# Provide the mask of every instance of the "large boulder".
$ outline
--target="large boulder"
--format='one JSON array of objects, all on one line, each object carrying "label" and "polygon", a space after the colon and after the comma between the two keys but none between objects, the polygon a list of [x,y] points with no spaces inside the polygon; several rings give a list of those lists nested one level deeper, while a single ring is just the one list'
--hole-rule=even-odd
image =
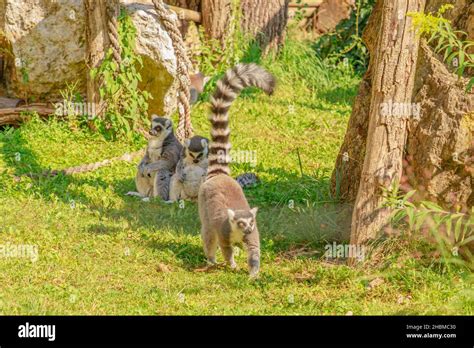
[{"label": "large boulder", "polygon": [[[87,70],[85,60],[86,51],[85,32],[85,9],[83,0],[0,0],[0,46],[9,53],[4,53],[4,77],[8,96],[38,100],[61,100],[61,92],[70,84],[76,83],[77,92],[85,95]],[[128,0],[123,0],[122,5],[130,15],[137,29],[136,52],[142,56],[144,64],[142,72],[143,82],[141,86],[151,93],[154,99],[150,101],[149,112],[161,114],[171,112],[176,104],[176,60],[171,40],[158,19],[151,2],[142,1],[138,3]]]}]

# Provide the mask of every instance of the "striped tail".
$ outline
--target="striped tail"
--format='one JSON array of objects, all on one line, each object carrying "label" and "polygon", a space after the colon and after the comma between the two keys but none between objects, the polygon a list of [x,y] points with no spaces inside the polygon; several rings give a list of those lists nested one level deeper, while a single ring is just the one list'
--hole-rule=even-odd
[{"label": "striped tail", "polygon": [[223,78],[217,82],[216,90],[211,99],[211,114],[209,118],[212,126],[211,133],[211,143],[209,149],[209,162],[207,179],[220,174],[230,175],[230,171],[229,164],[231,160],[230,155],[231,144],[229,140],[230,136],[228,113],[230,107],[232,103],[243,89],[251,86],[258,87],[270,96],[273,93],[276,82],[274,76],[260,66],[253,64],[238,64],[233,68],[228,70]]}]

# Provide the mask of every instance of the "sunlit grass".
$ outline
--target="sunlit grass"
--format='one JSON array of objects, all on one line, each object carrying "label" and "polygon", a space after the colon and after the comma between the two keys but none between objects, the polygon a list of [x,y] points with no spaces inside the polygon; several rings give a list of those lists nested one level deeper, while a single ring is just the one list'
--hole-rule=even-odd
[{"label": "sunlit grass", "polygon": [[[342,240],[347,237],[350,206],[342,205],[329,192],[329,179],[345,130],[359,79],[346,68],[331,70],[315,58],[308,45],[290,41],[277,62],[263,61],[267,68],[275,73],[279,81],[278,89],[273,97],[253,92],[246,92],[230,109],[233,149],[256,151],[257,165],[233,164],[233,176],[250,170],[258,174],[262,184],[246,191],[251,204],[260,207],[258,221],[262,236],[262,270],[259,280],[249,281],[245,264],[245,251],[237,256],[238,272],[224,267],[207,272],[196,272],[204,265],[196,203],[186,203],[183,209],[176,205],[165,205],[156,200],[146,203],[124,194],[134,189],[135,163],[119,162],[91,173],[35,180],[23,177],[19,183],[12,176],[32,171],[37,172],[50,168],[57,169],[100,160],[140,149],[146,143],[109,142],[84,130],[71,131],[66,124],[53,121],[46,123],[34,119],[17,130],[4,130],[0,136],[0,244],[30,244],[38,246],[39,258],[35,263],[25,258],[0,258],[0,314],[13,314],[269,314],[344,315],[350,312],[356,314],[474,314],[474,305],[467,274],[458,268],[447,269],[432,256],[413,257],[415,246],[402,241],[358,267],[351,268],[341,263],[329,263],[323,258],[327,241]],[[202,102],[193,109],[193,123],[197,134],[209,135],[207,102]],[[376,277],[384,281],[373,289],[369,284]]]}]

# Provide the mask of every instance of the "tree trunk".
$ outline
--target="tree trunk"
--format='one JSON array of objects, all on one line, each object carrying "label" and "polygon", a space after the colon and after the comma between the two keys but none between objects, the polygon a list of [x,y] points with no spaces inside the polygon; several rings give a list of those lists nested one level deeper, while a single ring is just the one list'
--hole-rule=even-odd
[{"label": "tree trunk", "polygon": [[[373,59],[370,59],[368,68],[359,86],[358,94],[355,100],[345,137],[337,158],[335,168],[332,175],[332,188],[333,194],[345,202],[353,202],[357,195],[360,179],[362,167],[364,160],[368,126],[368,116],[370,111],[373,67]],[[378,33],[378,25],[381,21],[382,7],[383,1],[377,1],[370,16],[362,38],[372,58],[376,50],[376,41]]]},{"label": "tree trunk", "polygon": [[383,199],[381,187],[389,188],[391,184],[400,180],[402,171],[402,162],[406,137],[406,130],[407,118],[414,114],[395,114],[392,108],[393,103],[405,106],[411,105],[418,50],[419,40],[412,29],[412,20],[407,16],[407,12],[424,11],[425,0],[402,0],[394,2],[389,0],[384,0],[382,5],[381,24],[373,58],[373,83],[372,87],[366,150],[361,176],[361,180],[356,200],[352,219],[351,234],[351,244],[362,244],[371,239],[375,238],[377,234],[388,221],[390,210],[380,207]]},{"label": "tree trunk", "polygon": [[242,20],[241,26],[244,32],[253,36],[260,46],[264,55],[270,52],[278,52],[279,48],[283,45],[285,37],[288,18],[288,12],[289,0],[241,0]]},{"label": "tree trunk", "polygon": [[[288,8],[289,0],[240,0],[240,5],[242,13],[241,20],[241,25],[243,32],[248,34],[255,39],[262,49],[263,55],[272,52],[277,52],[284,41],[288,18]],[[201,7],[202,17],[202,21],[207,37],[216,39],[223,43],[228,32],[230,22],[232,7],[232,0],[202,0]]]},{"label": "tree trunk", "polygon": [[84,2],[86,13],[86,38],[87,42],[86,61],[88,67],[87,72],[87,99],[88,103],[93,103],[97,105],[96,110],[102,110],[102,105],[99,93],[99,81],[96,79],[92,79],[89,73],[91,68],[92,69],[99,67],[105,55],[105,53],[110,43],[108,36],[107,21],[107,6],[106,1],[86,0]]},{"label": "tree trunk", "polygon": [[232,0],[202,0],[201,6],[202,20],[202,24],[204,28],[205,32],[207,38],[219,40],[223,45],[228,28],[231,15],[232,7]]},{"label": "tree trunk", "polygon": [[[420,118],[409,118],[407,138],[405,149],[405,165],[402,177],[402,189],[417,189],[416,199],[426,199],[434,201],[448,209],[455,207],[465,212],[474,204],[473,153],[474,93],[465,93],[466,79],[459,80],[426,44],[422,44],[419,51],[413,95],[413,100],[420,108]],[[380,28],[383,1],[377,1],[363,35],[363,39],[371,56],[369,67],[359,87],[359,93],[356,98],[346,134],[338,156],[332,178],[332,192],[346,202],[352,202],[356,199],[366,152],[367,136],[371,106],[372,89],[376,81],[374,74],[376,68],[375,57],[377,51],[376,42]],[[444,15],[452,21],[453,28],[467,32],[469,41],[474,39],[474,3],[467,4],[464,0],[454,0],[454,9]],[[445,1],[441,0],[426,0],[426,12],[436,12]]]}]

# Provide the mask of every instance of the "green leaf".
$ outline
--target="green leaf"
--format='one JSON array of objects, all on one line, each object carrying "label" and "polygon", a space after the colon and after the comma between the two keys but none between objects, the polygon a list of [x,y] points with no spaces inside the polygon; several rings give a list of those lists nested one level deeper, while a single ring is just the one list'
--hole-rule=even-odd
[{"label": "green leaf", "polygon": [[423,200],[422,205],[429,209],[434,210],[432,211],[443,213],[445,212],[440,206],[433,202],[428,201],[424,201]]},{"label": "green leaf", "polygon": [[467,92],[469,93],[474,86],[474,77],[472,78],[471,78],[467,85],[466,89],[466,93]]},{"label": "green leaf", "polygon": [[456,222],[454,231],[455,241],[459,241],[459,238],[463,221],[462,217],[459,217]]},{"label": "green leaf", "polygon": [[443,60],[446,61],[449,54],[451,54],[452,50],[452,48],[450,44],[447,48],[443,57]]}]

